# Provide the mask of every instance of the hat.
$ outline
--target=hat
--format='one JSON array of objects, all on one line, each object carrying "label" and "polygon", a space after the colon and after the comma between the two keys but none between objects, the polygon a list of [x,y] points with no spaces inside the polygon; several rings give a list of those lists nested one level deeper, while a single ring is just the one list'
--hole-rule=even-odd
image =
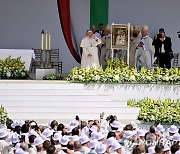
[{"label": "hat", "polygon": [[161,124],[158,124],[156,128],[155,129],[156,132],[164,132],[165,130]]},{"label": "hat", "polygon": [[20,135],[15,132],[15,134],[14,132],[10,138],[10,141],[13,143],[18,143],[19,141],[19,139]]},{"label": "hat", "polygon": [[123,133],[123,138],[129,139],[130,138],[134,135],[132,131],[125,131],[124,135]]},{"label": "hat", "polygon": [[89,134],[89,129],[86,125],[85,127],[83,127],[81,131],[82,133],[83,134],[88,136]]},{"label": "hat", "polygon": [[115,142],[111,147],[112,151],[115,151],[123,147],[117,142]]},{"label": "hat", "polygon": [[133,26],[135,27],[133,29],[138,31],[139,30],[139,26],[137,24]]},{"label": "hat", "polygon": [[130,125],[134,128],[132,129],[136,129],[137,128],[137,124],[135,122],[131,121]]},{"label": "hat", "polygon": [[34,141],[34,145],[37,146],[41,144],[43,144],[44,140],[40,137],[36,137]]},{"label": "hat", "polygon": [[25,154],[25,152],[22,148],[18,148],[20,149],[17,149],[15,153],[18,154]]},{"label": "hat", "polygon": [[90,139],[90,143],[89,148],[92,149],[96,148],[96,147],[99,142],[95,139],[91,140]]},{"label": "hat", "polygon": [[140,137],[145,136],[145,131],[141,129],[139,131],[138,129],[136,135]]},{"label": "hat", "polygon": [[98,141],[104,139],[106,137],[101,133],[97,133],[96,138]]},{"label": "hat", "polygon": [[111,146],[116,142],[118,141],[113,137],[111,137],[107,139],[107,145],[109,146]]},{"label": "hat", "polygon": [[102,144],[103,143],[98,143],[95,149],[95,150],[97,154],[101,154],[105,153],[106,149],[106,145]]},{"label": "hat", "polygon": [[170,149],[170,148],[167,143],[166,145],[165,143],[163,151],[169,151]]},{"label": "hat", "polygon": [[67,133],[71,133],[72,131],[75,127],[73,126],[68,126],[66,131]]},{"label": "hat", "polygon": [[62,137],[60,141],[59,141],[61,145],[67,145],[69,141],[69,139],[66,135]]},{"label": "hat", "polygon": [[114,122],[110,123],[110,126],[115,128],[119,128],[120,126],[120,122],[116,121],[112,121]]},{"label": "hat", "polygon": [[98,128],[98,127],[94,125],[89,129],[93,132],[97,132]]},{"label": "hat", "polygon": [[74,119],[70,124],[70,126],[72,126],[76,127],[80,124],[79,123],[78,121]]},{"label": "hat", "polygon": [[180,154],[180,150],[179,150],[174,154]]},{"label": "hat", "polygon": [[33,129],[29,132],[28,137],[32,135],[35,135],[37,138],[39,136],[37,132]]},{"label": "hat", "polygon": [[82,143],[80,144],[84,144],[90,141],[90,140],[85,134],[83,137],[82,135],[79,139],[79,141]]},{"label": "hat", "polygon": [[173,141],[180,141],[180,134],[174,134],[172,138]]},{"label": "hat", "polygon": [[155,151],[155,147],[149,147],[148,150],[148,154],[152,154],[157,153]]},{"label": "hat", "polygon": [[46,137],[51,137],[49,136],[53,135],[53,132],[48,128],[46,128],[42,133],[42,135]]},{"label": "hat", "polygon": [[87,30],[87,32],[91,32],[92,34],[92,31],[91,30]]},{"label": "hat", "polygon": [[174,134],[178,132],[178,128],[174,125],[170,125],[172,126],[168,129],[169,133],[173,133]]},{"label": "hat", "polygon": [[79,141],[79,137],[76,135],[72,135],[74,136],[70,136],[69,139],[75,142],[75,141]]},{"label": "hat", "polygon": [[96,137],[98,133],[98,132],[95,131],[91,133],[91,135],[90,139],[96,139]]},{"label": "hat", "polygon": [[17,143],[14,148],[14,150],[16,150],[20,149],[20,147],[21,143]]},{"label": "hat", "polygon": [[15,128],[17,126],[23,127],[21,126],[25,124],[25,121],[21,120],[14,120],[12,124],[11,125],[12,128]]},{"label": "hat", "polygon": [[0,138],[3,138],[7,136],[8,135],[8,131],[5,129],[0,129]]},{"label": "hat", "polygon": [[55,133],[52,139],[54,140],[52,141],[58,141],[62,138],[62,134],[60,132],[56,132],[58,133]]}]

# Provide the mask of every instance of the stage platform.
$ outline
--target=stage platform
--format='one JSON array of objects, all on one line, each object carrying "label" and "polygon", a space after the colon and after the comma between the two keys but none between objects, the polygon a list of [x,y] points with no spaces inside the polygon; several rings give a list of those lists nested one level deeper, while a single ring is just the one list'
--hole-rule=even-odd
[{"label": "stage platform", "polygon": [[72,120],[78,114],[82,120],[95,119],[99,119],[99,115],[101,112],[105,112],[105,116],[112,114],[117,116],[122,123],[126,123],[131,121],[135,121],[139,112],[139,108],[131,108],[127,106],[127,101],[130,99],[134,99],[138,100],[147,97],[154,99],[161,99],[170,98],[175,100],[180,99],[180,85],[167,85],[145,84],[89,84],[87,85],[75,83],[71,83],[64,81],[54,81],[32,80],[0,80],[0,103],[7,109],[10,118],[15,119],[33,119],[41,123],[45,123],[51,120],[56,119],[63,122],[68,122]]}]

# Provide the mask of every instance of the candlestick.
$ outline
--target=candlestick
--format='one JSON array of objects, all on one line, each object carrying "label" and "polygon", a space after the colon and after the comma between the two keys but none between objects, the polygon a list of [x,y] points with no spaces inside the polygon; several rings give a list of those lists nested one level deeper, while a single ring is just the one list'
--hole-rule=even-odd
[{"label": "candlestick", "polygon": [[41,50],[44,50],[44,31],[42,29],[41,36]]},{"label": "candlestick", "polygon": [[48,44],[48,34],[46,30],[45,38],[46,44],[46,48],[44,49],[48,50],[49,49]]},{"label": "candlestick", "polygon": [[49,38],[48,36],[49,46],[49,50],[51,50],[51,35],[49,31]]}]

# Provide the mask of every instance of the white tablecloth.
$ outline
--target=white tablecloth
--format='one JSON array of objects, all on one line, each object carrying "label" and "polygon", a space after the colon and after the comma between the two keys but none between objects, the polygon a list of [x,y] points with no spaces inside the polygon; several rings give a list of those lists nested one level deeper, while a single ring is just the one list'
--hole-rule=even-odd
[{"label": "white tablecloth", "polygon": [[13,58],[16,58],[21,57],[22,62],[25,62],[25,68],[26,66],[27,71],[29,71],[32,58],[35,59],[35,57],[34,50],[24,49],[0,49],[0,59],[3,60],[10,56]]}]

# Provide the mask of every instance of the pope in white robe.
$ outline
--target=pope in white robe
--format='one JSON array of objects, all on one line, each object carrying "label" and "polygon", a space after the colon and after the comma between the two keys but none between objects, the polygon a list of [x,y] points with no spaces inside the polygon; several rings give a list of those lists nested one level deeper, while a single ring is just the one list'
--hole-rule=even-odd
[{"label": "pope in white robe", "polygon": [[81,63],[81,67],[88,70],[89,69],[92,67],[94,68],[98,68],[101,66],[99,65],[98,50],[97,45],[100,44],[101,44],[101,40],[98,38],[93,36],[93,32],[92,31],[88,31],[86,37],[81,41],[81,45],[80,45],[82,48],[83,49]]},{"label": "pope in white robe", "polygon": [[151,69],[155,60],[154,57],[155,49],[153,45],[152,44],[153,40],[148,35],[148,26],[144,25],[143,26],[141,32],[142,36],[138,45],[135,56],[135,65],[138,70],[139,70],[143,67],[149,69]]}]

